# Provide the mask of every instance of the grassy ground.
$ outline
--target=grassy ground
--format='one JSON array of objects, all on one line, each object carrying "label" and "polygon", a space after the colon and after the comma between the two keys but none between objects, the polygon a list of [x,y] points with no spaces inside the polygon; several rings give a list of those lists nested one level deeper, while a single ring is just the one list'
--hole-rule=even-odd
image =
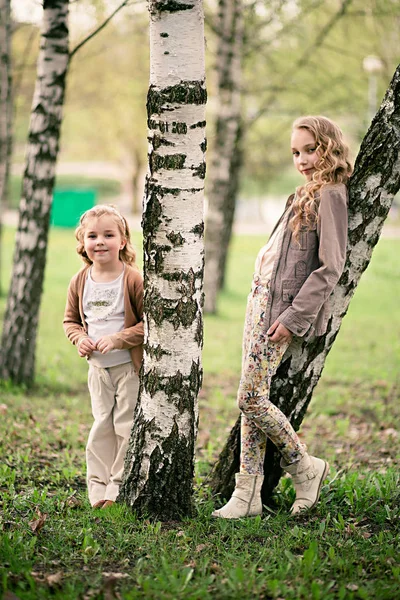
[{"label": "grassy ground", "polygon": [[[91,422],[86,382],[86,365],[63,335],[61,325],[66,289],[70,277],[79,267],[72,231],[52,230],[38,343],[36,388],[28,392],[8,386],[0,387],[0,586],[5,592],[4,598],[111,599],[151,598],[182,599],[234,598],[287,599],[397,599],[400,583],[399,552],[399,401],[400,327],[398,306],[400,240],[381,240],[357,291],[330,356],[301,431],[311,450],[330,459],[332,470],[317,511],[294,521],[286,514],[294,495],[289,478],[282,478],[273,505],[262,517],[238,522],[214,521],[209,518],[213,503],[203,480],[237,416],[234,400],[240,366],[240,348],[245,302],[255,255],[263,240],[256,237],[236,237],[232,250],[227,289],[221,299],[219,316],[207,318],[204,357],[205,377],[200,399],[200,427],[197,452],[196,495],[196,518],[178,522],[156,523],[138,519],[122,505],[103,511],[92,511],[86,501],[84,475],[84,448]],[[9,277],[13,232],[6,228],[5,283]],[[0,301],[0,318],[6,302]]]}]

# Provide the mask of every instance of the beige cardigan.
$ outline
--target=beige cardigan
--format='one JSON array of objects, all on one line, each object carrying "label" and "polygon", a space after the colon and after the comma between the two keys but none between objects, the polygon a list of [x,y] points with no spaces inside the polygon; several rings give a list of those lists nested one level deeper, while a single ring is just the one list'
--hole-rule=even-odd
[{"label": "beige cardigan", "polygon": [[[125,321],[123,330],[110,336],[114,343],[116,349],[129,349],[135,371],[139,374],[143,356],[144,327],[143,322],[143,279],[139,271],[135,268],[125,264],[124,279],[124,299]],[[63,323],[64,330],[69,340],[76,346],[84,337],[88,337],[87,330],[83,309],[83,293],[89,267],[87,264],[72,278],[68,289],[67,300]]]}]

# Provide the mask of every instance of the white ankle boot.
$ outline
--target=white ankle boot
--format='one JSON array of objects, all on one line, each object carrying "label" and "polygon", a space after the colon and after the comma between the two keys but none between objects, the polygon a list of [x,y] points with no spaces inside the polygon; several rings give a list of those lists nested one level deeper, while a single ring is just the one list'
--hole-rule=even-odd
[{"label": "white ankle boot", "polygon": [[262,513],[261,491],[264,475],[252,475],[244,473],[237,473],[235,477],[236,482],[236,486],[231,498],[225,506],[213,512],[211,516],[231,519],[258,515]]},{"label": "white ankle boot", "polygon": [[295,463],[288,464],[282,459],[280,464],[283,469],[291,475],[296,493],[296,499],[290,511],[292,515],[304,510],[308,510],[314,507],[318,501],[322,484],[328,473],[329,469],[329,464],[324,460],[311,456],[306,453],[301,460]]}]

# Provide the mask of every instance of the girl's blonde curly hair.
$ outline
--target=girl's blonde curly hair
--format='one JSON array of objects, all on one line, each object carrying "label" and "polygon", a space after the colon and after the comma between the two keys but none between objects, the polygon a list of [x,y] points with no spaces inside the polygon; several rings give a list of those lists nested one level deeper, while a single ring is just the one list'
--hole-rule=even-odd
[{"label": "girl's blonde curly hair", "polygon": [[88,210],[81,216],[79,224],[75,231],[75,236],[78,242],[77,247],[77,252],[82,258],[85,263],[89,265],[93,264],[87,255],[84,249],[84,236],[87,223],[90,218],[98,218],[107,215],[111,217],[117,226],[122,238],[125,242],[125,246],[119,253],[120,260],[129,265],[136,267],[136,252],[132,244],[130,237],[130,230],[127,221],[114,205],[109,204],[105,205],[98,205]]},{"label": "girl's blonde curly hair", "polygon": [[304,226],[308,229],[315,227],[318,217],[318,212],[320,200],[320,190],[326,185],[334,183],[342,183],[346,184],[352,172],[352,166],[348,159],[349,149],[343,138],[343,134],[338,126],[329,119],[323,116],[305,116],[294,120],[293,129],[307,129],[314,137],[319,157],[315,165],[315,170],[310,181],[298,188],[292,207],[294,214],[290,221],[290,225],[292,229],[294,238],[299,241],[300,231]]}]

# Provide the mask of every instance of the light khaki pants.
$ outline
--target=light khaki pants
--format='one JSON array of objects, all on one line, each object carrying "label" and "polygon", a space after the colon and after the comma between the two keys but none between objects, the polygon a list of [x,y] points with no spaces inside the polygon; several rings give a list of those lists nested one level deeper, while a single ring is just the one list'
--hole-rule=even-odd
[{"label": "light khaki pants", "polygon": [[88,495],[92,506],[100,500],[116,500],[123,475],[124,460],[131,431],[134,410],[138,396],[139,380],[131,362],[123,364],[107,368],[99,368],[89,364],[88,382],[94,422],[90,432],[86,450]]}]

